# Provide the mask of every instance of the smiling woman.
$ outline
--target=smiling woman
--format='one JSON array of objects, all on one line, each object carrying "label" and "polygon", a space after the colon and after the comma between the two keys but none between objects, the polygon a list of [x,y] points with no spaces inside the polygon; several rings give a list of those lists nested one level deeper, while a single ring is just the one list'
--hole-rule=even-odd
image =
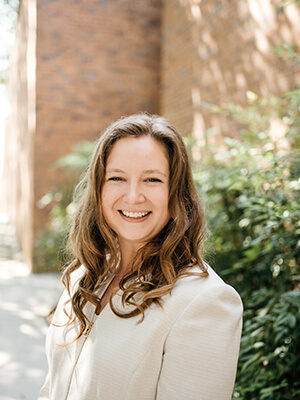
[{"label": "smiling woman", "polygon": [[104,219],[117,235],[119,245],[122,258],[122,268],[125,275],[132,259],[139,248],[146,244],[164,228],[170,218],[168,203],[169,199],[169,164],[167,151],[164,145],[151,137],[146,135],[136,138],[122,138],[116,142],[107,159],[105,181],[102,190],[102,206]]},{"label": "smiling woman", "polygon": [[235,376],[241,331],[242,304],[238,294],[219,277],[204,261],[201,254],[205,236],[205,218],[193,181],[187,153],[180,134],[162,117],[139,114],[119,119],[108,127],[99,140],[86,175],[78,188],[81,194],[81,199],[70,236],[75,258],[66,269],[63,278],[66,289],[57,308],[47,338],[47,354],[49,362],[49,373],[39,399],[106,399],[149,400],[176,399],[231,400]]}]

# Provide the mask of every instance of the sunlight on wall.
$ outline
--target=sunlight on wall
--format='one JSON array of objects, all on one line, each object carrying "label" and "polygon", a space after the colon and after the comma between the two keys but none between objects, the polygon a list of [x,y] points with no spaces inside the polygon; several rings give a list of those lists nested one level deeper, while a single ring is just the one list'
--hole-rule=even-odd
[{"label": "sunlight on wall", "polygon": [[195,20],[200,20],[202,15],[200,7],[198,4],[193,4],[195,5],[191,5],[191,13]]},{"label": "sunlight on wall", "polygon": [[[254,0],[223,2],[215,0],[205,2],[198,0],[172,0],[165,3],[165,14],[162,27],[164,41],[162,45],[162,90],[161,113],[171,120],[183,132],[193,133],[199,142],[205,134],[205,130],[212,128],[219,134],[219,140],[215,136],[204,139],[210,142],[221,141],[224,135],[238,135],[238,126],[224,117],[211,115],[205,104],[237,103],[242,105],[247,103],[246,93],[250,90],[261,96],[280,95],[297,84],[299,73],[292,61],[288,62],[282,58],[278,58],[273,49],[284,43],[300,46],[300,9],[293,4],[280,8],[281,0]],[[187,65],[191,66],[191,76],[183,76],[181,72]],[[192,114],[188,111],[192,104]],[[201,100],[199,105],[199,96],[201,92]],[[190,99],[186,98],[189,91]]]}]

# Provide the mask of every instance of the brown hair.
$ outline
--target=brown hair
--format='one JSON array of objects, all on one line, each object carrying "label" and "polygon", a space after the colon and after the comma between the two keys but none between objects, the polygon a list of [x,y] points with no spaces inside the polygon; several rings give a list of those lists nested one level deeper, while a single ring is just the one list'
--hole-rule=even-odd
[{"label": "brown hair", "polygon": [[[122,298],[123,305],[130,304],[134,306],[133,310],[123,313],[115,309],[111,297],[110,304],[113,312],[120,317],[127,318],[141,314],[143,319],[145,310],[153,303],[161,304],[161,298],[170,292],[178,278],[189,273],[188,268],[199,265],[199,275],[208,276],[207,270],[201,256],[205,233],[205,220],[203,210],[194,185],[188,155],[181,136],[171,124],[161,117],[142,113],[124,117],[111,124],[104,132],[97,143],[88,170],[76,190],[81,193],[79,205],[71,231],[70,238],[74,256],[74,260],[66,269],[63,276],[63,282],[71,295],[72,314],[69,318],[69,325],[77,319],[80,327],[76,340],[83,334],[87,326],[87,318],[84,313],[84,308],[88,301],[97,307],[100,301],[94,290],[107,282],[109,272],[116,269],[120,255],[116,235],[104,220],[101,203],[101,193],[104,182],[107,158],[116,141],[125,137],[137,138],[143,135],[147,135],[164,144],[168,152],[170,173],[169,192],[169,204],[170,220],[160,233],[138,251],[133,262],[132,269],[120,282],[120,287],[123,291]],[[70,274],[82,265],[86,268],[75,291],[72,295]],[[142,295],[137,302],[135,296],[138,292]]]}]

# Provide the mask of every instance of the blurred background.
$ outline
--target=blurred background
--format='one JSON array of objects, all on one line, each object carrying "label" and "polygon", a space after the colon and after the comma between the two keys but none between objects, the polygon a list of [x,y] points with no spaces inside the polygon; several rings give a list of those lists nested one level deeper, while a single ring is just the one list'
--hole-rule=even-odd
[{"label": "blurred background", "polygon": [[[0,296],[5,300],[15,286],[24,285],[28,293],[38,298],[32,288],[43,289],[45,305],[50,309],[59,291],[57,284],[61,269],[69,260],[66,249],[68,230],[77,205],[72,200],[73,188],[88,163],[96,140],[107,125],[118,117],[142,111],[163,115],[181,131],[190,152],[196,185],[205,205],[210,236],[207,242],[205,257],[225,280],[237,289],[244,301],[244,326],[237,380],[233,398],[257,400],[300,399],[300,319],[299,262],[300,256],[299,187],[300,158],[299,151],[300,125],[300,2],[296,0],[84,0],[20,0],[0,0],[0,67],[1,71],[0,100],[0,193],[2,268],[2,285],[6,285]],[[33,398],[23,391],[13,396],[0,387],[0,399]],[[10,367],[8,355],[0,352],[0,366],[7,375]],[[2,308],[5,318],[11,317],[11,310]],[[35,374],[36,386],[44,372]],[[41,318],[48,313],[44,310],[34,314]],[[22,338],[27,334],[17,328]],[[44,330],[39,339],[44,340]]]}]

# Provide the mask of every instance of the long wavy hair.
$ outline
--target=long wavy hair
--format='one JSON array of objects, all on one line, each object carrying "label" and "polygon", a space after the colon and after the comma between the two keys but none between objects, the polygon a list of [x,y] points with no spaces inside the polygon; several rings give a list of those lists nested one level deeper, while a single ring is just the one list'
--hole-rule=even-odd
[{"label": "long wavy hair", "polygon": [[[143,320],[145,311],[153,302],[162,306],[162,297],[170,293],[176,281],[184,275],[193,274],[187,270],[193,266],[200,266],[197,275],[207,276],[208,272],[202,257],[206,227],[203,209],[194,186],[188,154],[181,136],[169,122],[161,117],[142,113],[124,117],[111,124],[103,133],[96,146],[88,170],[77,187],[76,194],[80,193],[80,203],[70,233],[70,240],[74,257],[70,265],[65,269],[62,280],[69,292],[72,312],[69,316],[69,324],[79,321],[79,330],[75,341],[86,331],[88,320],[83,308],[89,302],[98,307],[101,301],[94,290],[107,283],[109,274],[117,271],[120,255],[116,234],[105,221],[102,209],[101,193],[105,178],[107,158],[116,141],[122,138],[137,138],[144,135],[151,137],[164,145],[168,154],[170,174],[169,187],[169,205],[170,219],[165,227],[148,243],[139,249],[133,261],[131,270],[121,280],[119,285],[122,290],[122,306],[131,305],[127,312],[116,310],[111,296],[110,305],[114,313],[121,318],[129,318],[140,314]],[[73,293],[71,286],[71,274],[82,265],[86,268]]]}]

